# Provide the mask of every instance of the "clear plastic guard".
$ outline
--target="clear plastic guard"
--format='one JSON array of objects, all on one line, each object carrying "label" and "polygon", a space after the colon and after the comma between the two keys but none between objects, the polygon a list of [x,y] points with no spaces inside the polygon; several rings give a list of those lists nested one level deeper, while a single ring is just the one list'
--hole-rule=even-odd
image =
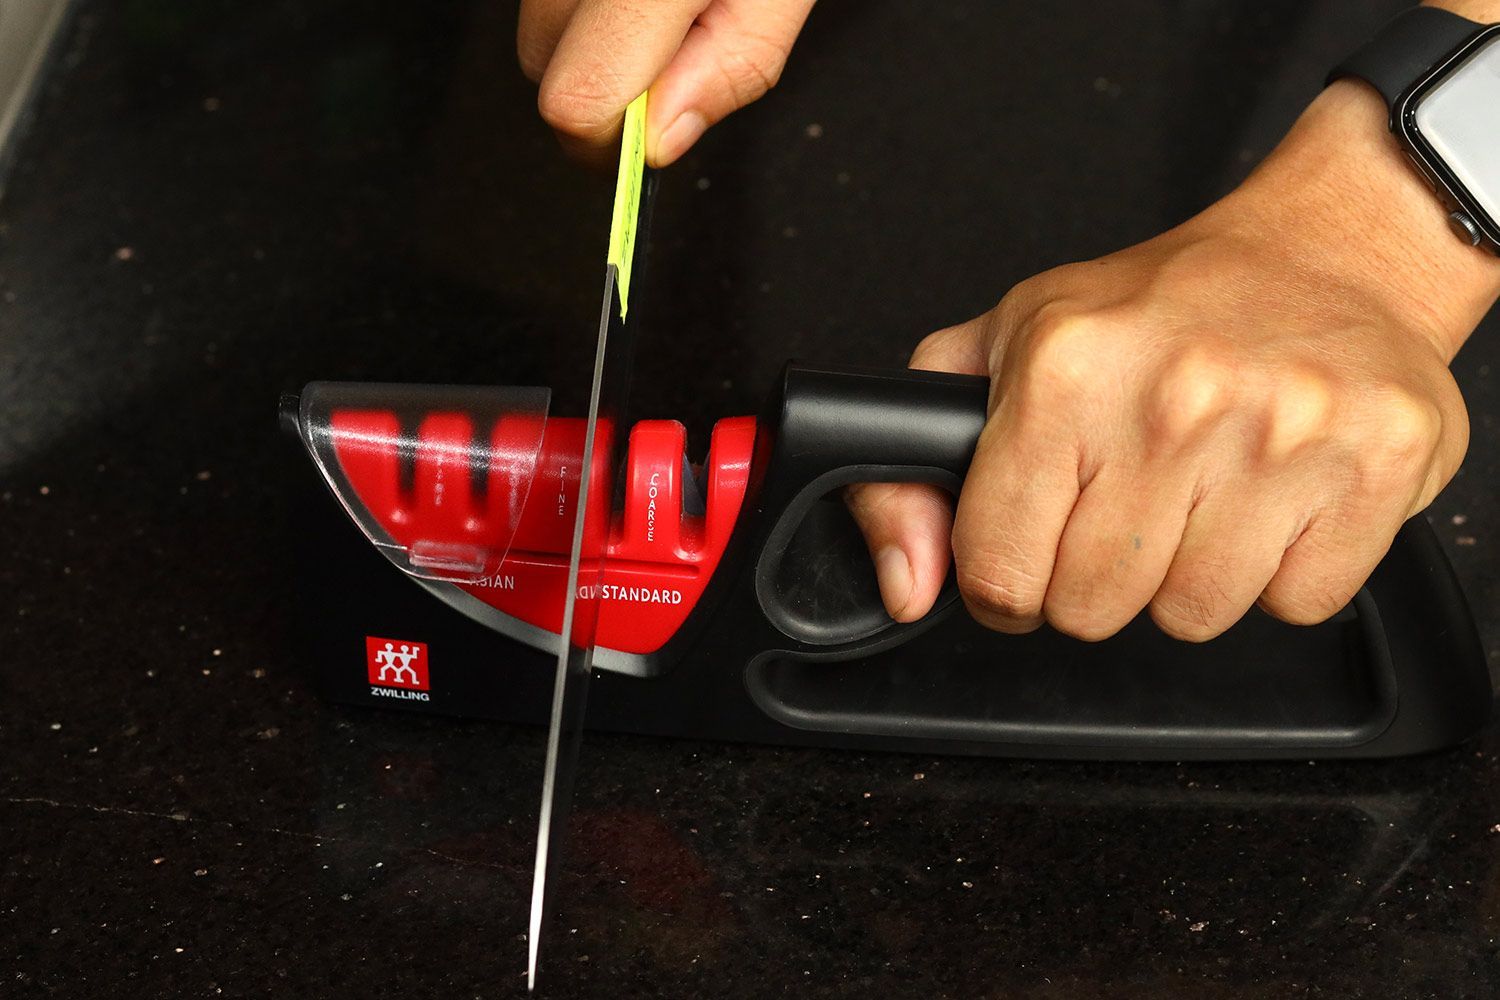
[{"label": "clear plastic guard", "polygon": [[515,537],[540,466],[551,391],[541,387],[498,387],[319,382],[304,387],[297,408],[298,432],[331,491],[373,545],[406,574],[427,580],[480,584],[497,574]]}]

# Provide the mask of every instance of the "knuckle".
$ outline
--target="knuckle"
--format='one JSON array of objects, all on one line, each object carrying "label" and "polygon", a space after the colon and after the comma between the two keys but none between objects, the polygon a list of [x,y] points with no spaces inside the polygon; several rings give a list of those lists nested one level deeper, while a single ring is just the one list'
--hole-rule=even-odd
[{"label": "knuckle", "polygon": [[931,360],[944,354],[953,334],[950,329],[944,329],[927,335],[919,342],[913,351],[909,363],[910,367],[918,369],[923,368],[924,363],[931,363]]},{"label": "knuckle", "polygon": [[1204,642],[1216,637],[1233,625],[1236,618],[1235,611],[1215,573],[1202,573],[1189,580],[1164,587],[1150,602],[1149,611],[1151,618],[1161,630],[1172,638],[1189,642]]},{"label": "knuckle", "polygon": [[1326,621],[1347,605],[1353,593],[1324,583],[1313,582],[1299,578],[1272,581],[1261,597],[1260,605],[1271,616],[1293,625],[1314,625]]},{"label": "knuckle", "polygon": [[545,123],[556,131],[568,135],[584,137],[600,130],[611,119],[610,95],[602,80],[589,80],[557,81],[548,76],[543,78],[538,97],[538,110]]},{"label": "knuckle", "polygon": [[844,490],[845,504],[861,526],[867,529],[884,526],[902,520],[900,508],[905,497],[901,484],[872,482],[853,485]]},{"label": "knuckle", "polygon": [[1098,610],[1072,605],[1055,605],[1049,602],[1045,610],[1046,619],[1053,628],[1061,633],[1085,642],[1099,642],[1114,636],[1129,622],[1129,616],[1101,614]]},{"label": "knuckle", "polygon": [[1171,444],[1192,439],[1225,412],[1235,385],[1235,373],[1233,363],[1212,346],[1204,344],[1185,349],[1169,360],[1158,373],[1146,399],[1148,424],[1154,439]]},{"label": "knuckle", "polygon": [[1031,301],[1036,297],[1036,278],[1028,278],[1014,285],[1003,295],[993,310],[997,320],[1001,325],[1012,329],[1020,327],[1028,318]]},{"label": "knuckle", "polygon": [[533,83],[540,83],[550,60],[550,51],[532,39],[523,35],[518,37],[516,54],[519,66],[524,76]]},{"label": "knuckle", "polygon": [[1378,440],[1390,457],[1401,459],[1424,459],[1435,449],[1441,428],[1441,414],[1434,403],[1409,390],[1393,390],[1384,394],[1376,426]]},{"label": "knuckle", "polygon": [[1024,623],[1040,617],[1042,603],[1039,589],[1034,587],[1022,576],[1005,573],[993,565],[977,569],[970,565],[960,564],[957,570],[957,584],[967,607],[982,619]]},{"label": "knuckle", "polygon": [[1321,371],[1305,368],[1281,374],[1275,389],[1266,402],[1264,442],[1263,449],[1267,457],[1275,459],[1284,458],[1325,435],[1331,427],[1335,396],[1333,378]]},{"label": "knuckle", "polygon": [[1177,601],[1159,601],[1151,603],[1150,612],[1152,620],[1163,633],[1176,640],[1195,643],[1205,642],[1221,634],[1224,629],[1206,618],[1201,611],[1194,611],[1191,604]]},{"label": "knuckle", "polygon": [[748,34],[740,36],[735,46],[722,52],[718,61],[719,73],[738,107],[749,104],[773,89],[779,82],[789,50],[781,40],[770,36]]},{"label": "knuckle", "polygon": [[1027,367],[1027,389],[1032,393],[1048,397],[1088,391],[1111,376],[1110,369],[1113,365],[1106,332],[1101,323],[1060,303],[1051,303],[1037,312],[1028,324],[1025,341],[1030,363]]}]

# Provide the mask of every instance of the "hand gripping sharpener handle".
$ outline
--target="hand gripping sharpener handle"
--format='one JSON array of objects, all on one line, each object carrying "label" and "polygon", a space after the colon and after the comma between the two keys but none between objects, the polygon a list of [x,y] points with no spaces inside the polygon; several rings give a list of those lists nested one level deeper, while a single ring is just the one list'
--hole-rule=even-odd
[{"label": "hand gripping sharpener handle", "polygon": [[[880,371],[792,364],[759,419],[744,504],[720,566],[671,654],[683,669],[682,713],[701,715],[702,730],[772,741],[790,738],[809,743],[1111,759],[1227,759],[1307,756],[1397,756],[1448,746],[1476,731],[1490,715],[1489,673],[1466,600],[1430,526],[1418,516],[1401,528],[1389,553],[1349,607],[1320,627],[1294,628],[1254,611],[1222,637],[1205,644],[1177,643],[1139,619],[1106,644],[1080,643],[1044,629],[1030,636],[996,636],[966,621],[919,640],[915,659],[873,655],[918,638],[959,603],[952,576],[929,615],[914,624],[895,624],[883,610],[868,549],[842,501],[842,487],[861,482],[924,482],[959,491],[987,416],[990,386],[984,378],[911,371]],[[725,706],[723,683],[748,692],[758,711],[748,716]]]}]

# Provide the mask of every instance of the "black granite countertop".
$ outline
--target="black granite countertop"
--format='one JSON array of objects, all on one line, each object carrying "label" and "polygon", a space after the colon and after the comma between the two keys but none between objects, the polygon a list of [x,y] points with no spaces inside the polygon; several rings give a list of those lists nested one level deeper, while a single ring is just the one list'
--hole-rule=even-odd
[{"label": "black granite countertop", "polygon": [[[82,4],[44,87],[0,212],[0,996],[505,996],[521,990],[541,731],[338,708],[316,698],[290,627],[297,557],[287,539],[287,454],[271,413],[278,390],[317,377],[575,384],[589,351],[611,183],[560,163],[512,57],[514,4],[151,1]],[[1079,765],[810,751],[592,736],[578,796],[583,835],[567,865],[553,994],[621,997],[1492,997],[1500,995],[1500,740],[1492,731],[1461,750],[1389,763]],[[979,312],[1026,274],[1150,236],[1228,188],[1272,145],[1338,55],[1400,3],[1118,0],[1105,23],[1035,3],[832,1],[820,5],[778,91],[720,128],[664,180],[637,408],[686,420],[699,446],[713,416],[752,411],[786,357],[899,364],[921,334]],[[1495,374],[1500,328],[1492,319],[1456,362],[1475,425],[1466,469],[1429,513],[1475,603],[1492,663],[1500,645]]]}]

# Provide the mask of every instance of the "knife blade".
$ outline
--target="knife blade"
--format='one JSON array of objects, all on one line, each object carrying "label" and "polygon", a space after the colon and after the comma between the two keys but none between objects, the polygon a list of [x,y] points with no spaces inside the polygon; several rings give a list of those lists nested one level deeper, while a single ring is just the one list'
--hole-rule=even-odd
[{"label": "knife blade", "polygon": [[609,528],[611,496],[631,374],[636,323],[627,319],[632,272],[639,273],[646,242],[644,236],[656,187],[654,175],[644,171],[645,93],[626,110],[601,314],[595,352],[566,591],[547,742],[528,935],[528,991],[535,991],[540,980],[542,939],[554,907],[554,895],[580,751],[600,603],[603,562]]}]

